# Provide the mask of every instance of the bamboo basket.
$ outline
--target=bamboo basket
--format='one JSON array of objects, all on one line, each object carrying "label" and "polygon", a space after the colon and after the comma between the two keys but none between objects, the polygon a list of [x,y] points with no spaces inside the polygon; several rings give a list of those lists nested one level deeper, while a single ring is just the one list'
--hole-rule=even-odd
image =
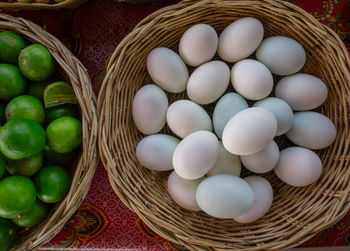
[{"label": "bamboo basket", "polygon": [[36,227],[31,228],[22,235],[11,249],[14,250],[31,250],[36,249],[53,238],[62,228],[66,222],[70,219],[83,201],[88,191],[95,171],[98,163],[97,142],[98,124],[95,105],[96,99],[92,90],[91,83],[87,71],[77,58],[56,38],[37,25],[27,20],[20,18],[15,18],[4,14],[0,14],[0,30],[7,30],[16,32],[30,41],[34,43],[39,43],[47,47],[58,64],[61,75],[67,82],[71,84],[78,100],[81,112],[82,130],[83,137],[81,154],[72,172],[71,187],[69,192],[65,199],[60,202],[55,204],[46,220]]},{"label": "bamboo basket", "polygon": [[[310,14],[290,3],[283,1],[264,0],[260,1],[210,0],[193,1],[189,0],[162,9],[145,18],[118,46],[110,59],[104,81],[98,98],[99,130],[99,145],[100,155],[108,173],[110,182],[114,190],[123,202],[141,218],[153,231],[172,242],[182,245],[191,250],[278,250],[296,246],[304,242],[322,230],[331,226],[341,219],[349,211],[350,189],[349,119],[350,89],[350,61],[348,52],[339,37],[329,28],[321,24]],[[328,87],[329,97],[319,111],[327,115],[335,124],[337,131],[336,141],[329,147],[317,152],[323,162],[323,172],[321,178],[312,185],[299,188],[289,186],[283,183],[272,173],[264,175],[272,184],[274,191],[274,200],[269,212],[259,220],[250,224],[240,224],[230,220],[222,220],[211,217],[202,212],[191,212],[177,206],[166,191],[166,183],[169,172],[159,173],[148,170],[138,163],[135,152],[136,145],[144,136],[137,130],[132,118],[132,102],[135,94],[143,85],[151,83],[146,67],[146,59],[149,52],[156,47],[165,46],[177,51],[177,45],[184,31],[195,24],[204,23],[212,25],[219,34],[229,24],[238,18],[248,16],[256,17],[264,24],[266,38],[273,35],[284,35],[294,38],[304,46],[307,56],[307,62],[302,72],[312,74],[324,80]],[[169,102],[184,98],[186,94],[168,94]],[[287,144],[284,140],[279,146],[283,148]],[[169,133],[167,126],[161,133]]]},{"label": "bamboo basket", "polygon": [[41,3],[35,3],[37,2],[31,3],[14,2],[12,3],[0,2],[0,10],[12,11],[25,10],[29,10],[50,9],[59,9],[63,8],[68,9],[74,9],[78,7],[82,4],[88,1],[89,0],[66,0],[60,3],[49,4]]}]

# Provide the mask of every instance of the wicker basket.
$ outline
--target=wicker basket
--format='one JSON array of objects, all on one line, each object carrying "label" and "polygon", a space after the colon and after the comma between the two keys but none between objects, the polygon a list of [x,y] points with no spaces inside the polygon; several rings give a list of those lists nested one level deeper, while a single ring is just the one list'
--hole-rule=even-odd
[{"label": "wicker basket", "polygon": [[86,70],[76,57],[56,38],[42,29],[42,28],[31,22],[21,18],[15,18],[4,14],[0,14],[0,30],[8,30],[16,32],[27,39],[35,43],[39,43],[47,47],[59,65],[61,74],[67,82],[71,83],[79,103],[82,117],[82,131],[83,135],[82,148],[82,152],[80,157],[72,171],[72,182],[70,190],[65,199],[59,203],[57,203],[51,211],[49,217],[39,225],[24,233],[15,244],[12,250],[32,250],[37,248],[51,239],[61,230],[64,225],[76,211],[88,192],[92,179],[98,163],[97,143],[98,123],[96,114],[95,101],[96,99],[92,90],[90,80]]},{"label": "wicker basket", "polygon": [[12,3],[0,2],[0,10],[14,11],[23,10],[29,10],[50,9],[59,9],[63,8],[68,9],[73,9],[78,7],[82,4],[88,1],[89,0],[66,0],[60,3],[49,4],[41,3],[35,3],[37,2],[31,3],[14,2]]},{"label": "wicker basket", "polygon": [[[350,167],[349,109],[350,99],[350,61],[348,53],[343,43],[333,31],[321,24],[312,16],[294,5],[287,2],[269,0],[255,1],[217,0],[203,0],[201,1],[184,1],[157,11],[146,18],[121,42],[110,59],[106,76],[98,100],[98,109],[100,126],[99,133],[99,145],[100,155],[108,173],[111,185],[122,201],[142,219],[153,231],[175,243],[183,245],[192,250],[224,250],[228,249],[253,250],[278,250],[295,246],[307,240],[320,231],[335,224],[346,214],[350,206]],[[236,223],[232,220],[220,220],[209,216],[202,212],[197,213],[188,211],[177,206],[166,191],[166,183],[169,173],[159,173],[148,170],[139,164],[135,155],[136,144],[145,136],[137,131],[131,115],[132,100],[138,89],[152,82],[146,70],[146,57],[153,48],[163,46],[178,50],[177,45],[184,31],[194,24],[205,23],[212,25],[219,32],[236,19],[251,15],[261,20],[264,25],[266,36],[281,35],[292,37],[302,44],[307,54],[307,62],[302,71],[322,78],[328,87],[329,97],[320,110],[334,122],[338,131],[336,140],[330,147],[318,152],[324,165],[322,177],[315,183],[306,187],[298,188],[289,186],[281,182],[271,173],[264,176],[272,183],[275,196],[271,209],[264,217],[253,223],[244,225]],[[171,101],[183,98],[185,94],[168,94]],[[167,127],[161,132],[170,132]]]}]

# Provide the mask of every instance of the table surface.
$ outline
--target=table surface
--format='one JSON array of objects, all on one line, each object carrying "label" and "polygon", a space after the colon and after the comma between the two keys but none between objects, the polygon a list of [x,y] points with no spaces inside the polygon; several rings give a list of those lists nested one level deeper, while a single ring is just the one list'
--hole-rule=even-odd
[{"label": "table surface", "polygon": [[[11,14],[24,17],[37,23],[59,38],[67,45],[86,67],[92,80],[94,90],[97,96],[105,74],[106,62],[118,44],[133,28],[137,23],[149,14],[158,9],[171,3],[153,4],[137,4],[121,3],[116,0],[92,0],[75,10],[43,11],[25,11]],[[158,236],[149,229],[134,213],[127,209],[114,193],[108,181],[107,174],[100,162],[90,189],[89,194],[73,218],[66,224],[61,232],[52,240],[41,248],[42,250],[53,249],[82,250],[155,250],[181,250],[181,248]],[[319,21],[335,30],[349,49],[350,45],[350,0],[290,0],[316,17]],[[338,223],[332,227],[320,233],[305,243],[300,247],[317,247],[346,246],[350,245],[350,212]]]}]

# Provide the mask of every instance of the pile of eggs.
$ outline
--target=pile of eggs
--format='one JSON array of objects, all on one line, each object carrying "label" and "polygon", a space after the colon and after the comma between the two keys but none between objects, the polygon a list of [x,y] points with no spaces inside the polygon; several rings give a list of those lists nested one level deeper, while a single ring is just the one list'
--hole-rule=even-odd
[{"label": "pile of eggs", "polygon": [[[154,83],[143,86],[135,95],[132,108],[133,119],[139,131],[148,135],[139,142],[136,148],[136,156],[141,165],[151,170],[160,171],[172,171],[168,179],[168,191],[173,200],[183,208],[195,211],[201,210],[214,217],[234,220],[241,223],[253,222],[263,216],[269,209],[273,200],[273,190],[271,184],[263,177],[256,175],[240,178],[242,163],[249,171],[260,174],[273,170],[279,179],[289,185],[298,187],[308,185],[316,181],[322,173],[322,164],[320,158],[311,150],[322,149],[332,144],[336,136],[335,126],[326,116],[311,110],[320,106],[327,99],[327,87],[320,79],[308,74],[298,73],[304,66],[307,57],[303,48],[296,40],[282,36],[275,36],[264,39],[264,27],[258,19],[249,17],[236,20],[225,28],[219,37],[214,29],[206,24],[198,24],[191,27],[182,35],[179,45],[179,54],[165,47],[152,49],[147,58],[147,70]],[[164,90],[170,93],[180,93],[186,90],[190,100],[178,100],[169,105],[168,99]],[[280,150],[273,138],[284,134],[295,146]],[[176,137],[157,133],[167,124]],[[212,118],[202,106],[216,102]],[[282,76],[275,88],[273,74]],[[226,92],[230,82],[236,92]],[[196,68],[190,75],[186,64]],[[219,59],[211,61],[217,53]],[[250,56],[256,51],[256,59]],[[270,96],[274,88],[275,97]],[[228,63],[234,63],[230,70]],[[250,108],[246,99],[251,103]]]}]

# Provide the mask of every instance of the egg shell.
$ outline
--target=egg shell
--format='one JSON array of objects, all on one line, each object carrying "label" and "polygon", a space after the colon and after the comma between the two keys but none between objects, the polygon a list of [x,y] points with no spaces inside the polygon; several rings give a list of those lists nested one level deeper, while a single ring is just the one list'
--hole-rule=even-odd
[{"label": "egg shell", "polygon": [[250,176],[243,179],[249,184],[252,189],[254,193],[254,203],[252,207],[244,214],[234,218],[234,220],[240,223],[249,223],[257,220],[266,214],[270,208],[273,200],[273,190],[271,185],[265,178],[257,176]]},{"label": "egg shell", "polygon": [[204,64],[200,66],[190,75],[187,86],[187,94],[190,99],[195,102],[199,104],[207,104],[211,103],[215,101],[224,93],[228,86],[230,81],[230,70],[226,63],[216,60]]},{"label": "egg shell", "polygon": [[328,93],[327,87],[320,79],[308,74],[303,74],[301,73],[290,76],[285,77],[280,80],[276,86],[275,91],[275,96],[287,102],[291,107],[294,111],[298,111],[311,110],[316,108],[323,104],[327,97]]},{"label": "egg shell", "polygon": [[179,93],[185,90],[189,75],[188,70],[185,64],[179,55],[173,51],[167,48],[161,47],[152,50],[149,54],[147,58],[147,69],[154,83],[155,83],[165,90],[172,93]]},{"label": "egg shell", "polygon": [[241,156],[240,158],[244,166],[249,170],[255,173],[265,173],[270,171],[275,167],[278,162],[279,158],[279,154],[280,154],[278,146],[275,142],[276,141],[271,141],[264,149],[254,154]]},{"label": "egg shell", "polygon": [[279,36],[273,36],[275,37],[270,37],[264,40],[259,47],[256,53],[257,60],[263,63],[269,68],[271,72],[277,75],[288,75],[293,74],[301,70],[305,63],[306,59],[306,55],[304,50],[302,46],[295,40],[287,37]]},{"label": "egg shell", "polygon": [[172,160],[173,154],[177,146],[180,141],[174,137],[168,135],[162,134],[155,134],[146,137],[141,140],[138,144],[136,148],[136,156],[137,160],[141,163],[141,165],[151,170],[160,171],[167,171],[173,169]]},{"label": "egg shell", "polygon": [[203,130],[212,131],[212,123],[210,118],[208,114],[202,107],[195,103],[189,100],[180,100],[175,102],[170,105],[167,111],[166,118],[168,125],[172,132],[181,138],[184,138],[190,134],[197,131]]},{"label": "egg shell", "polygon": [[224,147],[221,141],[220,140],[219,145],[218,157],[214,166],[207,174],[208,176],[212,176],[218,174],[230,174],[236,176],[240,176],[241,170],[241,162],[239,157],[240,156],[229,153]]},{"label": "egg shell", "polygon": [[225,174],[219,174],[210,177],[201,182],[196,191],[196,202],[203,211],[211,216],[218,218],[228,219],[236,217],[245,213],[251,208],[254,202],[254,192],[246,181],[236,176]]},{"label": "egg shell", "polygon": [[224,128],[229,120],[237,113],[249,107],[247,103],[243,97],[236,93],[228,93],[223,96],[220,99],[216,105],[213,114],[213,124],[214,130],[217,136],[221,139]]},{"label": "egg shell", "polygon": [[276,136],[279,136],[285,134],[291,127],[293,123],[293,116],[294,116],[293,112],[291,108],[285,101],[278,98],[273,97],[269,97],[267,98],[257,102],[252,106],[257,107],[261,107],[266,109],[272,112],[276,118],[277,120],[277,129]]},{"label": "egg shell", "polygon": [[290,185],[299,187],[308,185],[316,181],[320,176],[322,172],[322,164],[320,159],[317,154],[310,150],[305,148],[299,147],[290,147],[281,151],[280,156],[279,162],[274,169],[274,171],[278,178],[284,182]]},{"label": "egg shell", "polygon": [[233,116],[224,128],[222,140],[223,140],[223,144],[227,151],[233,154],[240,155],[247,155],[255,153],[260,151],[266,147],[273,139],[276,133],[277,129],[277,121],[275,117],[271,112],[264,108],[257,107],[253,107],[244,110],[240,112]]},{"label": "egg shell", "polygon": [[156,133],[160,131],[164,126],[166,122],[166,114],[168,107],[168,99],[166,95],[162,89],[157,86],[153,84],[143,86],[141,89],[139,89],[135,95],[132,106],[132,115],[136,126],[139,131],[147,135]]},{"label": "egg shell", "polygon": [[216,162],[218,156],[218,152],[219,144],[217,137],[212,133],[208,131],[199,131],[193,133],[189,135],[180,142],[174,151],[173,160],[172,160],[174,169],[181,178],[190,180],[197,179],[205,175],[213,167]]},{"label": "egg shell", "polygon": [[287,138],[297,145],[308,148],[313,149],[322,149],[331,145],[334,141],[336,137],[336,129],[332,121],[327,117],[322,114],[315,112],[307,111],[309,112],[295,112],[294,117],[293,124],[291,128],[286,134]]},{"label": "egg shell", "polygon": [[217,50],[218,44],[218,37],[216,32],[210,25],[204,24],[198,24],[191,27],[185,31],[180,40],[179,47],[179,54],[188,65],[193,66],[198,66],[206,62],[207,62],[213,58]]},{"label": "egg shell", "polygon": [[246,18],[241,18],[235,21],[225,28],[219,37],[218,54],[220,58],[227,62],[236,62],[249,56],[257,49],[263,38],[264,34],[264,29],[262,23],[258,19],[251,17],[244,17]]},{"label": "egg shell", "polygon": [[186,180],[177,175],[175,171],[173,171],[170,175],[167,183],[168,191],[172,199],[180,206],[188,210],[195,211],[199,211],[201,210],[198,205],[196,201],[196,191],[198,186],[204,178],[201,178],[193,180]]},{"label": "egg shell", "polygon": [[231,74],[231,81],[234,88],[239,94],[248,99],[253,100],[257,100],[262,99],[268,96],[271,92],[273,88],[273,78],[271,73],[267,67],[263,64],[255,60],[250,59],[246,59],[238,62],[232,67]]}]

